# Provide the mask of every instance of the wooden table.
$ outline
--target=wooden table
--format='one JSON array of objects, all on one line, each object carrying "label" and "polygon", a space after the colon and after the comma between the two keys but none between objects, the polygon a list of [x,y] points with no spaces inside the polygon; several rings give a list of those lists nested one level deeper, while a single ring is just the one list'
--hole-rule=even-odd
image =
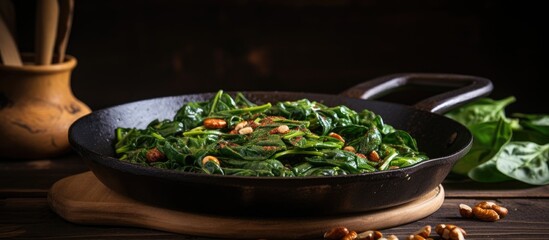
[{"label": "wooden table", "polygon": [[[23,239],[207,239],[194,236],[187,236],[153,230],[137,228],[112,226],[98,226],[80,225],[65,221],[50,209],[46,196],[53,183],[67,176],[87,171],[88,169],[77,155],[70,154],[59,158],[24,161],[9,160],[1,159],[0,164],[0,238]],[[411,233],[426,225],[434,226],[440,223],[450,223],[460,226],[466,230],[468,234],[467,239],[549,239],[549,186],[536,187],[513,182],[501,184],[481,184],[463,180],[453,181],[447,179],[443,184],[446,191],[446,197],[441,208],[429,217],[415,222],[392,228],[381,230],[385,234],[393,234],[403,239]],[[510,209],[507,217],[497,222],[485,222],[461,218],[458,212],[458,204],[463,203],[472,205],[483,200],[494,201]]]}]

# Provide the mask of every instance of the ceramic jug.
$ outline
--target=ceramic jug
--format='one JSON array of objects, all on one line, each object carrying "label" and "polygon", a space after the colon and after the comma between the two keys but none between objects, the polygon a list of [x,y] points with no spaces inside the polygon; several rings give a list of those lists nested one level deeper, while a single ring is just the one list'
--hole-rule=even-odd
[{"label": "ceramic jug", "polygon": [[23,59],[27,62],[22,66],[10,66],[0,65],[0,157],[14,159],[28,159],[52,157],[62,155],[70,150],[68,139],[68,129],[73,122],[82,116],[91,112],[90,108],[74,96],[71,87],[71,74],[78,61],[72,56],[67,56],[63,63],[48,65],[33,65],[33,56],[27,56]]}]

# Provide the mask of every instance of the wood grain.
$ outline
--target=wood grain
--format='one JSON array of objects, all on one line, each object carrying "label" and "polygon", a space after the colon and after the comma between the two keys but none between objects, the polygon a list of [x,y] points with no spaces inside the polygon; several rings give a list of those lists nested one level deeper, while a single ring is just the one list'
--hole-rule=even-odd
[{"label": "wood grain", "polygon": [[36,65],[47,65],[51,64],[52,60],[57,29],[59,10],[59,6],[57,0],[41,0],[37,2],[36,18],[35,53],[36,55],[35,60]]},{"label": "wood grain", "polygon": [[[4,20],[8,18],[0,15],[0,56],[3,64],[7,66],[22,66],[22,61],[18,51],[17,45],[13,37],[13,33],[10,29],[9,22]],[[2,4],[2,8],[4,8],[4,4]]]},{"label": "wood grain", "polygon": [[[37,159],[58,156],[67,153],[70,149],[68,138],[68,130],[71,124],[79,118],[91,112],[88,106],[75,97],[71,88],[71,74],[77,63],[76,57],[67,56],[66,61],[60,64],[40,66],[30,64],[15,68],[0,65],[0,89],[2,101],[10,103],[11,107],[0,107],[0,156],[5,158],[22,159]],[[32,61],[33,55],[23,55],[25,62]]]},{"label": "wood grain", "polygon": [[57,57],[55,63],[62,63],[65,58],[65,53],[68,43],[68,41],[72,25],[72,21],[74,8],[74,0],[59,0],[59,8],[60,12],[59,17],[59,21],[55,46],[55,52],[57,53]]},{"label": "wood grain", "polygon": [[441,186],[417,200],[397,207],[382,210],[357,214],[320,217],[249,217],[210,215],[170,210],[146,205],[113,192],[100,183],[90,171],[63,179],[54,184],[49,193],[48,197],[51,208],[62,217],[71,222],[83,224],[118,225],[148,228],[183,234],[210,237],[235,237],[243,239],[255,239],[259,238],[278,239],[296,239],[311,238],[322,236],[325,231],[337,226],[345,226],[356,231],[365,231],[371,229],[379,229],[392,227],[415,221],[428,216],[438,210],[444,200],[444,190]]},{"label": "wood grain", "polygon": [[0,0],[0,15],[3,19],[6,25],[14,39],[16,40],[17,33],[16,28],[17,24],[16,23],[16,14],[14,6],[11,0]]}]

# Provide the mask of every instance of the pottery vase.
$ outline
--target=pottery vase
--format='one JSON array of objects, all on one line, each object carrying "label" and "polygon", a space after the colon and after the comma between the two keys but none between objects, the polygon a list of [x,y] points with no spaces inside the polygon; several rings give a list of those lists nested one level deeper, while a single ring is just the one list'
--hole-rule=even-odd
[{"label": "pottery vase", "polygon": [[63,63],[48,65],[33,65],[33,56],[26,56],[25,60],[30,64],[21,66],[8,66],[0,65],[0,157],[14,159],[29,159],[53,157],[67,153],[70,149],[68,138],[68,129],[75,120],[91,112],[90,108],[74,96],[71,87],[71,74],[77,63],[76,58],[68,55]]}]

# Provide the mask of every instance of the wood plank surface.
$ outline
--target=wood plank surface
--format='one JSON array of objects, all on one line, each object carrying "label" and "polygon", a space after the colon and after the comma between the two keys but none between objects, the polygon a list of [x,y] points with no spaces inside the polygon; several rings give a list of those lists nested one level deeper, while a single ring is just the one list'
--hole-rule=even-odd
[{"label": "wood plank surface", "polygon": [[[11,198],[9,199],[0,199],[0,238],[21,239],[201,239],[217,239],[213,238],[191,236],[141,228],[114,226],[84,225],[72,223],[64,220],[51,210],[45,198],[37,198],[19,199]],[[509,208],[510,212],[506,218],[497,222],[484,222],[461,218],[456,207],[461,203],[467,203],[471,204],[482,199],[451,199],[447,198],[439,210],[428,217],[415,222],[391,228],[380,230],[385,234],[393,234],[404,240],[407,235],[428,224],[432,226],[441,223],[452,223],[464,228],[468,234],[467,239],[546,239],[549,234],[549,199],[504,199],[497,202]],[[321,235],[312,239],[322,239]],[[232,239],[239,239],[238,234]]]},{"label": "wood plank surface", "polygon": [[89,170],[80,157],[74,153],[72,153],[60,157],[43,159],[27,160],[0,159],[0,198],[36,197],[45,197],[50,187],[58,180],[68,176]]}]

